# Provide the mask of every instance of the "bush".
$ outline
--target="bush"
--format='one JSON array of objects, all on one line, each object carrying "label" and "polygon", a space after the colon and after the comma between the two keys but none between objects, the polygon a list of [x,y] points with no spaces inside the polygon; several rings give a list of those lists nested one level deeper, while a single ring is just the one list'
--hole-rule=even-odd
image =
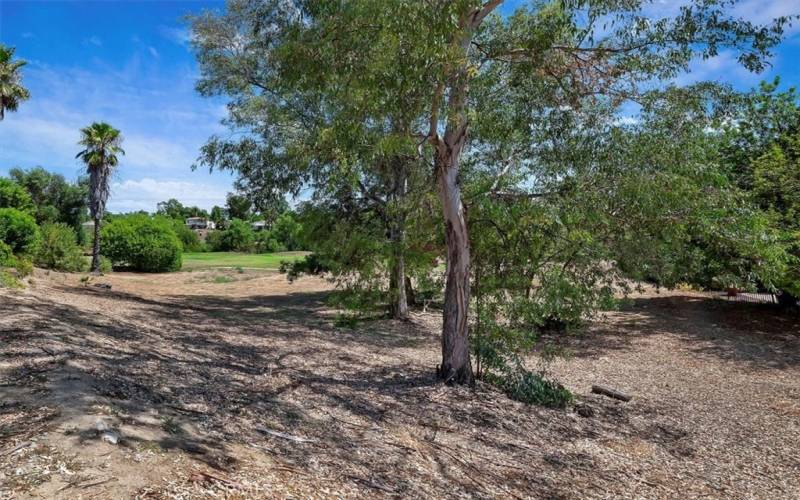
[{"label": "bush", "polygon": [[14,208],[0,208],[0,240],[10,247],[12,252],[17,255],[30,255],[34,253],[39,243],[39,231],[33,216]]},{"label": "bush", "polygon": [[208,250],[213,252],[220,251],[223,245],[222,238],[224,231],[218,230],[208,232],[206,239],[206,246]]},{"label": "bush", "polygon": [[223,245],[227,250],[244,252],[252,250],[255,239],[255,236],[251,226],[248,222],[238,219],[234,219],[227,230],[223,234]]},{"label": "bush", "polygon": [[183,220],[172,219],[171,221],[174,231],[182,243],[184,251],[191,252],[199,252],[205,249],[196,232],[187,227]]},{"label": "bush", "polygon": [[253,250],[255,239],[255,235],[249,223],[238,219],[231,220],[228,230],[211,232],[207,237],[207,245],[213,251],[235,251],[244,252]]},{"label": "bush", "polygon": [[181,256],[183,249],[181,242],[175,232],[170,220],[160,217],[152,218],[143,214],[136,214],[120,217],[116,217],[101,229],[101,250],[104,255],[109,258],[115,268],[128,269],[143,272],[159,272],[176,271],[180,269],[182,264]]},{"label": "bush", "polygon": [[270,233],[275,240],[283,247],[287,250],[300,250],[300,235],[302,228],[301,224],[297,222],[291,212],[284,212],[276,219],[271,228]]},{"label": "bush", "polygon": [[[33,270],[30,261],[24,258],[16,257],[13,254],[10,246],[0,241],[0,288],[22,288],[22,283],[18,278],[31,274]],[[16,275],[9,272],[7,268],[16,268]]]},{"label": "bush", "polygon": [[282,261],[280,264],[280,272],[288,275],[287,279],[291,282],[295,280],[302,275],[319,275],[331,272],[330,266],[323,260],[319,254],[311,253],[300,260],[294,261]]},{"label": "bush", "polygon": [[534,404],[554,408],[564,408],[572,401],[573,397],[570,391],[556,381],[547,379],[541,375],[524,369],[520,369],[506,375],[498,384],[510,398],[528,404]]},{"label": "bush", "polygon": [[17,278],[10,273],[0,268],[0,288],[21,288],[22,284]]},{"label": "bush", "polygon": [[255,236],[254,251],[257,253],[270,253],[286,251],[286,247],[281,244],[275,237],[272,231],[259,231]]},{"label": "bush", "polygon": [[61,223],[52,224],[48,223],[41,226],[41,243],[35,256],[34,262],[41,267],[62,271],[73,272],[84,271],[87,267],[87,263],[83,256],[82,248],[77,244],[76,233],[68,226]]},{"label": "bush", "polygon": [[13,266],[14,262],[14,258],[13,253],[10,246],[4,242],[0,240],[0,267],[9,267]]},{"label": "bush", "polygon": [[34,205],[29,193],[24,187],[9,179],[4,178],[0,178],[0,208],[14,208],[24,212],[32,214],[34,210]]},{"label": "bush", "polygon": [[25,277],[31,275],[33,272],[33,264],[31,260],[26,257],[21,257],[19,256],[15,258],[14,268],[15,267],[17,274],[19,278]]},{"label": "bush", "polygon": [[104,256],[100,256],[100,269],[101,273],[107,273],[112,271],[113,270],[113,266],[111,260]]}]

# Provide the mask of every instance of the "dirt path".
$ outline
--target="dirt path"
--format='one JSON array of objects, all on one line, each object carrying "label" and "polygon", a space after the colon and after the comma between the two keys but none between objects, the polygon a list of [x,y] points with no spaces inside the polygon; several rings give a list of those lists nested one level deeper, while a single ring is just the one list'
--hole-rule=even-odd
[{"label": "dirt path", "polygon": [[[591,417],[521,405],[480,384],[476,390],[441,387],[432,376],[437,357],[439,315],[416,313],[407,325],[380,320],[351,329],[333,327],[334,314],[325,306],[326,282],[306,278],[290,286],[281,275],[259,272],[216,271],[154,275],[117,274],[99,279],[112,290],[80,284],[78,276],[38,273],[27,291],[0,293],[0,498],[202,498],[214,495],[235,498],[348,497],[609,498],[799,498],[800,487],[800,322],[755,307],[712,302],[694,293],[644,297],[592,323],[584,335],[566,340],[574,358],[553,365],[553,374],[568,385],[593,412]],[[593,383],[605,383],[634,394],[633,402],[621,403],[587,393]]]}]

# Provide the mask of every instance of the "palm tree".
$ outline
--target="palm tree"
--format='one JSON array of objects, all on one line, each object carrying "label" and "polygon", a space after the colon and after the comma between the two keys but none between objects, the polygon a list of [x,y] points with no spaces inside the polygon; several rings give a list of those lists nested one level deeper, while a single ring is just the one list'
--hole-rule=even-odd
[{"label": "palm tree", "polygon": [[117,154],[125,154],[120,146],[123,139],[120,131],[105,122],[96,122],[81,130],[81,139],[78,143],[86,148],[75,156],[82,159],[86,166],[89,177],[89,207],[94,223],[94,236],[91,271],[99,275],[100,269],[100,227],[106,204],[110,191],[110,180],[112,171],[118,164]]},{"label": "palm tree", "polygon": [[16,49],[0,44],[0,122],[4,118],[6,110],[11,111],[16,111],[20,102],[26,100],[30,97],[29,91],[21,85],[21,79],[20,68],[28,63],[23,60],[11,61],[15,50]]}]

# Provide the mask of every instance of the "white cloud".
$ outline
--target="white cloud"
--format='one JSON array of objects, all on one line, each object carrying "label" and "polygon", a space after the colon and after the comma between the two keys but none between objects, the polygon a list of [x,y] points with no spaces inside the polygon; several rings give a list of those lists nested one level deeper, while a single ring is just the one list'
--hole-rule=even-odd
[{"label": "white cloud", "polygon": [[152,46],[148,46],[148,51],[150,52],[153,57],[158,58],[160,57],[158,51]]},{"label": "white cloud", "polygon": [[179,143],[151,136],[134,134],[125,135],[123,131],[124,142],[123,147],[126,152],[125,163],[136,167],[155,168],[162,170],[188,170],[194,161],[197,154],[191,151],[185,146]]},{"label": "white cloud", "polygon": [[109,202],[109,210],[113,212],[128,212],[142,210],[154,213],[157,203],[173,198],[177,199],[185,205],[198,206],[209,210],[214,205],[224,205],[229,186],[217,183],[175,180],[158,180],[147,177],[140,180],[128,180],[113,183],[111,195]]},{"label": "white cloud", "polygon": [[91,37],[84,39],[83,43],[86,44],[91,44],[99,47],[103,45],[103,43],[101,39],[95,35],[91,36]]},{"label": "white cloud", "polygon": [[0,159],[9,162],[11,158],[26,158],[31,151],[37,151],[41,159],[31,164],[44,164],[48,159],[63,164],[71,160],[78,151],[77,143],[79,136],[78,127],[68,125],[62,122],[30,117],[19,113],[7,118],[3,123],[3,138],[0,142],[2,151]]},{"label": "white cloud", "polygon": [[111,63],[95,62],[87,67],[55,67],[33,60],[26,68],[25,80],[33,96],[15,113],[9,113],[0,128],[0,174],[14,166],[28,168],[39,165],[73,179],[84,171],[76,158],[80,129],[95,121],[107,121],[122,131],[126,155],[121,157],[110,204],[112,211],[154,210],[157,202],[176,197],[184,203],[207,207],[224,203],[226,193],[232,189],[232,176],[227,173],[192,172],[190,168],[207,137],[222,130],[218,122],[226,111],[220,101],[199,98],[193,89],[197,71],[190,67],[164,67],[157,64],[149,56]]},{"label": "white cloud", "polygon": [[[779,17],[796,15],[800,14],[800,3],[796,0],[741,0],[734,4],[729,12],[732,17],[745,19],[757,24],[766,24]],[[652,18],[673,17],[679,13],[681,7],[691,4],[690,0],[659,0],[644,6],[644,12]],[[791,31],[796,31],[798,26],[794,26]]]},{"label": "white cloud", "polygon": [[737,54],[731,50],[721,51],[717,56],[706,59],[695,59],[690,65],[689,72],[682,75],[676,78],[676,84],[683,86],[702,81],[710,81],[735,83],[738,85],[752,85],[759,81],[763,76],[749,71],[740,64],[737,58]]},{"label": "white cloud", "polygon": [[177,44],[187,46],[191,41],[191,33],[186,27],[177,27],[163,26],[163,25],[158,28],[159,33],[165,38]]},{"label": "white cloud", "polygon": [[[758,24],[765,24],[770,22],[774,19],[783,16],[791,16],[800,14],[800,3],[796,0],[745,0],[734,6],[733,14]],[[796,33],[800,27],[796,21],[793,26],[787,29],[787,33]]]}]

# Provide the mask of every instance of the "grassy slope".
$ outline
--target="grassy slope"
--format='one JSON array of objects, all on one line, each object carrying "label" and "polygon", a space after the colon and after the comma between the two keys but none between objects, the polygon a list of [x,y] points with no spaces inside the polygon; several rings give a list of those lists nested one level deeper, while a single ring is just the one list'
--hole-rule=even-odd
[{"label": "grassy slope", "polygon": [[278,269],[282,261],[294,261],[303,258],[309,252],[284,252],[268,254],[255,254],[231,252],[206,252],[202,253],[184,253],[182,270],[189,270],[213,268],[234,267],[266,269]]}]

